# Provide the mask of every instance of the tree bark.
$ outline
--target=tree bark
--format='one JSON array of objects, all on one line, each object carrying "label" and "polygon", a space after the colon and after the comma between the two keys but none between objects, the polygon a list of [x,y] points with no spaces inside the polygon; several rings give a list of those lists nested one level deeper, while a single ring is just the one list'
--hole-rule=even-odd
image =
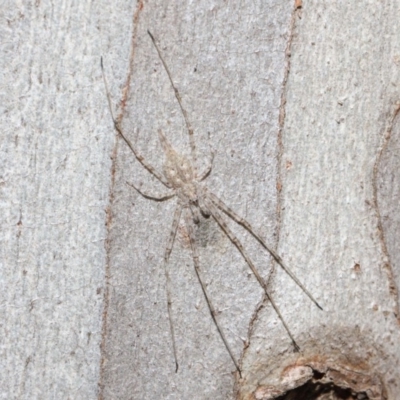
[{"label": "tree bark", "polygon": [[[1,49],[2,138],[0,142],[1,256],[1,352],[0,397],[24,399],[152,399],[224,399],[323,398],[329,393],[333,398],[397,399],[400,395],[398,287],[400,283],[399,232],[400,38],[398,34],[399,2],[262,1],[230,2],[128,2],[62,3],[4,4]],[[212,219],[202,220],[196,232],[202,274],[219,321],[242,371],[240,378],[213,322],[194,270],[187,227],[181,220],[168,266],[171,277],[172,314],[180,369],[176,373],[169,325],[163,258],[171,228],[175,199],[158,204],[140,196],[127,182],[154,194],[166,189],[145,170],[114,130],[100,68],[102,55],[113,109],[125,133],[155,169],[162,172],[164,156],[156,131],[161,128],[176,150],[190,156],[188,134],[175,94],[147,31],[154,33],[195,132],[198,167],[202,171],[210,156],[209,145],[215,153],[212,172],[205,182],[208,188],[248,222],[283,259],[324,309],[319,310],[251,235],[233,223],[229,224],[253,259],[301,350],[296,353],[285,329],[242,256]]]}]

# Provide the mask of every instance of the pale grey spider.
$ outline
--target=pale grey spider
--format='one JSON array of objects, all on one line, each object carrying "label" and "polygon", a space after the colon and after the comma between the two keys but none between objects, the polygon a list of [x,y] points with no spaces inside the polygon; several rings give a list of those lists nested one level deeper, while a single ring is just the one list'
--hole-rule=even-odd
[{"label": "pale grey spider", "polygon": [[211,172],[212,166],[212,159],[204,172],[199,175],[197,169],[196,148],[194,140],[194,133],[186,112],[182,105],[182,100],[178,91],[174,84],[168,67],[152,34],[148,31],[150,37],[161,60],[173,89],[185,121],[188,132],[191,151],[191,159],[179,154],[171,145],[161,130],[158,131],[159,137],[165,156],[165,160],[162,174],[156,171],[137,150],[123,132],[118,122],[114,117],[107,82],[105,78],[102,59],[101,66],[110,110],[115,128],[129,147],[139,162],[166,187],[173,192],[163,197],[156,197],[144,193],[134,185],[129,184],[145,198],[156,201],[165,201],[176,196],[178,200],[175,210],[170,234],[164,256],[164,268],[166,279],[167,304],[176,370],[178,372],[178,362],[171,306],[170,279],[167,266],[180,220],[183,213],[186,227],[189,235],[195,271],[200,284],[212,318],[222,340],[240,376],[241,371],[237,361],[216,318],[216,312],[208,295],[200,273],[199,255],[194,232],[194,224],[199,224],[201,215],[207,218],[212,216],[225,234],[239,251],[250,268],[272,305],[292,341],[295,350],[300,349],[297,344],[276,304],[269,294],[266,283],[256,268],[239,240],[225,222],[221,211],[248,231],[272,256],[275,260],[321,311],[322,308],[309,292],[288,268],[278,254],[256,233],[248,222],[239,216],[220,199],[208,190],[203,182]]}]

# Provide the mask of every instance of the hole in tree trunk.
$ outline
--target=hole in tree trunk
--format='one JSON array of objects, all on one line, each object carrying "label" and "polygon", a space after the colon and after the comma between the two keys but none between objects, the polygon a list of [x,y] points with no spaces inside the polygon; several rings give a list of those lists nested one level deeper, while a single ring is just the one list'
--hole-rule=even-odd
[{"label": "hole in tree trunk", "polygon": [[303,385],[289,391],[283,395],[276,398],[276,400],[369,400],[368,395],[364,392],[357,393],[348,388],[343,388],[336,385],[332,382],[321,382],[325,375],[317,371],[314,371],[313,379],[307,382]]}]

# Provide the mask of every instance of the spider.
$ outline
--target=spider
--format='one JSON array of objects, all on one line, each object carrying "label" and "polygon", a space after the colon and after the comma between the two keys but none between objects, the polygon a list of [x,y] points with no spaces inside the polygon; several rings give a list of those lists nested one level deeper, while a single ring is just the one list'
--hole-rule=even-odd
[{"label": "spider", "polygon": [[172,315],[172,305],[170,289],[170,278],[167,266],[182,215],[188,232],[195,271],[214,324],[241,378],[241,370],[238,363],[218,322],[215,309],[207,292],[206,287],[201,275],[198,249],[195,236],[195,226],[199,224],[201,215],[206,218],[212,217],[232,243],[238,250],[256,278],[282,323],[291,340],[296,352],[299,348],[296,342],[276,304],[268,292],[267,285],[250,258],[242,244],[226,223],[223,214],[228,217],[248,231],[273,258],[319,309],[323,309],[310,293],[287,266],[282,259],[263,239],[252,227],[247,221],[238,215],[219,198],[208,189],[204,182],[211,172],[214,153],[211,151],[211,159],[205,171],[200,174],[196,166],[197,160],[193,129],[189,121],[187,113],[182,104],[182,99],[178,90],[173,83],[172,76],[153,35],[147,30],[149,35],[167,74],[184,119],[189,136],[191,155],[190,159],[182,155],[173,148],[162,131],[158,130],[159,139],[161,143],[165,158],[162,173],[158,172],[138,151],[122,130],[118,120],[114,117],[111,100],[104,72],[103,61],[101,57],[101,67],[110,111],[115,129],[125,142],[143,167],[172,192],[159,198],[145,193],[132,184],[127,183],[146,199],[161,202],[177,197],[177,201],[170,233],[165,250],[163,263],[166,280],[167,306],[176,373],[179,368]]}]

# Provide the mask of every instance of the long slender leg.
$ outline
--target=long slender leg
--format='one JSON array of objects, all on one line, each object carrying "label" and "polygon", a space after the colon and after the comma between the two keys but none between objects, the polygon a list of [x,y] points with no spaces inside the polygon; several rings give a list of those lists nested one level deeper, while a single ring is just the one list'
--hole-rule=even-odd
[{"label": "long slender leg", "polygon": [[267,297],[271,303],[275,311],[280,319],[288,334],[292,341],[294,347],[297,352],[300,348],[295,341],[293,336],[290,331],[288,326],[285,321],[276,304],[268,292],[267,287],[265,282],[254,265],[250,258],[247,254],[242,244],[230,229],[225,222],[215,206],[211,201],[207,201],[206,203],[208,207],[211,214],[218,224],[227,236],[236,247],[242,255],[248,265],[257,279],[260,285],[263,289]]},{"label": "long slender leg", "polygon": [[103,60],[101,56],[101,68],[104,82],[107,96],[108,102],[109,107],[113,122],[115,128],[120,135],[134,154],[136,158],[142,165],[145,168],[162,183],[167,187],[171,189],[171,186],[163,176],[155,170],[155,168],[148,163],[144,158],[135,148],[128,138],[124,134],[120,126],[118,121],[115,119],[114,114],[112,109],[112,105],[107,82],[104,72]]},{"label": "long slender leg", "polygon": [[162,202],[170,199],[174,197],[175,196],[175,192],[172,193],[172,194],[161,196],[155,196],[147,194],[143,192],[133,184],[129,182],[125,182],[130,186],[133,187],[137,192],[145,198],[151,200],[159,202]]},{"label": "long slender leg", "polygon": [[170,278],[167,266],[171,252],[173,247],[174,241],[179,223],[182,211],[182,206],[178,201],[174,214],[173,221],[169,237],[164,255],[164,269],[166,280],[167,305],[168,309],[168,313],[170,328],[171,337],[173,348],[174,358],[176,367],[175,372],[177,372],[179,367],[178,363],[176,346],[172,314],[172,305],[170,287]]},{"label": "long slender leg", "polygon": [[168,76],[169,79],[174,91],[175,96],[178,102],[185,121],[186,126],[189,134],[189,142],[191,149],[191,154],[193,163],[196,169],[197,164],[196,149],[194,138],[194,132],[189,120],[187,113],[182,104],[182,99],[177,88],[175,86],[172,79],[172,76],[166,63],[156,42],[153,36],[148,29],[148,33],[155,47]]},{"label": "long slender leg", "polygon": [[191,218],[191,214],[187,212],[185,214],[185,224],[188,230],[191,244],[193,258],[195,270],[198,279],[200,284],[210,312],[212,319],[227,350],[238,372],[240,377],[242,377],[240,368],[236,360],[230,347],[224,334],[217,321],[216,312],[207,293],[205,285],[201,277],[200,272],[200,268],[198,251],[195,239],[193,228],[193,222]]},{"label": "long slender leg", "polygon": [[208,142],[210,151],[210,155],[211,155],[205,170],[199,177],[198,180],[201,181],[205,180],[209,175],[211,172],[213,164],[215,154],[211,147],[210,142],[210,134],[208,131]]},{"label": "long slender leg", "polygon": [[311,294],[299,280],[295,275],[287,266],[279,255],[269,246],[266,243],[253,229],[247,221],[240,217],[230,208],[221,200],[211,192],[207,191],[207,194],[213,203],[215,205],[236,222],[240,225],[244,227],[252,236],[256,238],[259,243],[272,255],[275,260],[282,268],[302,290],[315,304],[319,309],[323,310],[322,308],[314,298]]}]

